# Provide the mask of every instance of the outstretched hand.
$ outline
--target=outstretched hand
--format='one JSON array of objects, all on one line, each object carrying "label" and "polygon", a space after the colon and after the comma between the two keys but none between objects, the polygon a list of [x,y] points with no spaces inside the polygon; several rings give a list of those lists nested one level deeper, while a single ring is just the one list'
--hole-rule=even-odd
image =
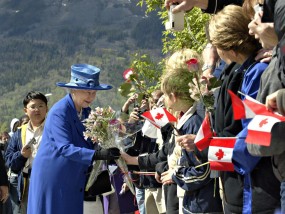
[{"label": "outstretched hand", "polygon": [[138,165],[138,157],[136,156],[131,156],[124,152],[122,152],[121,155],[121,157],[125,160],[128,165]]},{"label": "outstretched hand", "polygon": [[208,0],[165,0],[165,7],[169,10],[171,5],[175,3],[179,3],[178,4],[175,8],[172,9],[172,13],[176,13],[184,11],[189,11],[193,9],[194,7],[198,7],[202,9],[207,9],[208,5]]},{"label": "outstretched hand", "polygon": [[120,156],[120,150],[117,148],[114,147],[106,149],[101,148],[101,149],[96,151],[93,157],[94,160],[115,160],[119,158]]},{"label": "outstretched hand", "polygon": [[172,10],[173,13],[177,13],[183,11],[187,11],[192,10],[195,5],[194,2],[196,1],[190,0],[165,0],[165,5],[168,10],[169,10],[171,5],[174,3],[179,3],[179,5],[178,5],[174,8]]}]

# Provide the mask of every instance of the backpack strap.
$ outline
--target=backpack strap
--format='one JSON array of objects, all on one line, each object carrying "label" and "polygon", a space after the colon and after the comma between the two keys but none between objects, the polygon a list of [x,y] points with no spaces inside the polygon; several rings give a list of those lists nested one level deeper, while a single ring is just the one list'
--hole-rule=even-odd
[{"label": "backpack strap", "polygon": [[[21,126],[21,137],[22,147],[24,147],[26,143],[26,132],[28,124],[25,124]],[[23,173],[22,171],[23,181],[23,189],[21,193],[21,200],[22,200],[26,191],[27,185],[27,177],[25,177],[24,178]]]},{"label": "backpack strap", "polygon": [[23,145],[23,148],[26,143],[26,132],[28,124],[25,124],[21,126],[21,135],[22,147]]}]

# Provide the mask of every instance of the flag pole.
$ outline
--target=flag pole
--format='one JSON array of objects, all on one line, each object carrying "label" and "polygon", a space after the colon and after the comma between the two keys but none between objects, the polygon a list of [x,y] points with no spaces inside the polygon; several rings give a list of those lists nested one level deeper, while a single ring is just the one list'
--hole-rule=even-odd
[{"label": "flag pole", "polygon": [[238,93],[246,97],[247,95],[243,93],[240,91],[238,91]]},{"label": "flag pole", "polygon": [[205,162],[205,163],[198,165],[194,167],[195,169],[201,167],[210,163],[211,162]]},{"label": "flag pole", "polygon": [[131,172],[134,174],[145,175],[154,176],[156,172],[148,172],[136,171]]},{"label": "flag pole", "polygon": [[248,95],[245,94],[240,91],[237,92],[242,95],[247,98],[247,99],[259,104],[263,105],[264,106],[266,105],[253,98]]},{"label": "flag pole", "polygon": [[215,132],[213,124],[212,113],[209,111],[205,112],[209,114],[210,126],[212,131],[212,135],[214,135]]},{"label": "flag pole", "polygon": [[[176,128],[174,124],[170,123],[169,123],[173,129],[178,133],[176,134],[180,136],[184,134]],[[174,135],[175,135],[175,134],[174,133]]]}]

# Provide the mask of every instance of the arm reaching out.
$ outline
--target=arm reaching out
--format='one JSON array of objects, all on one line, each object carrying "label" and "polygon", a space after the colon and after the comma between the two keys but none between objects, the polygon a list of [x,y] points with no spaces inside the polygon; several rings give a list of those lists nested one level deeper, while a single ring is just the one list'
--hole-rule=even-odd
[{"label": "arm reaching out", "polygon": [[170,6],[174,3],[179,3],[172,11],[173,13],[177,13],[183,11],[189,11],[193,9],[194,7],[198,7],[202,9],[207,9],[208,5],[208,0],[165,0],[165,5],[168,10],[169,10]]}]

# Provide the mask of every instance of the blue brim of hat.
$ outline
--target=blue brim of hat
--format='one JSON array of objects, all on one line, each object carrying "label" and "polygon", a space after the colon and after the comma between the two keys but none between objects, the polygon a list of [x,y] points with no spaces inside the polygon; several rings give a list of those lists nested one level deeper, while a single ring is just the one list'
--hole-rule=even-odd
[{"label": "blue brim of hat", "polygon": [[90,90],[109,90],[113,88],[111,85],[103,84],[101,84],[97,86],[92,87],[88,87],[80,86],[74,83],[69,83],[59,82],[55,84],[60,87],[71,88],[75,89]]}]

